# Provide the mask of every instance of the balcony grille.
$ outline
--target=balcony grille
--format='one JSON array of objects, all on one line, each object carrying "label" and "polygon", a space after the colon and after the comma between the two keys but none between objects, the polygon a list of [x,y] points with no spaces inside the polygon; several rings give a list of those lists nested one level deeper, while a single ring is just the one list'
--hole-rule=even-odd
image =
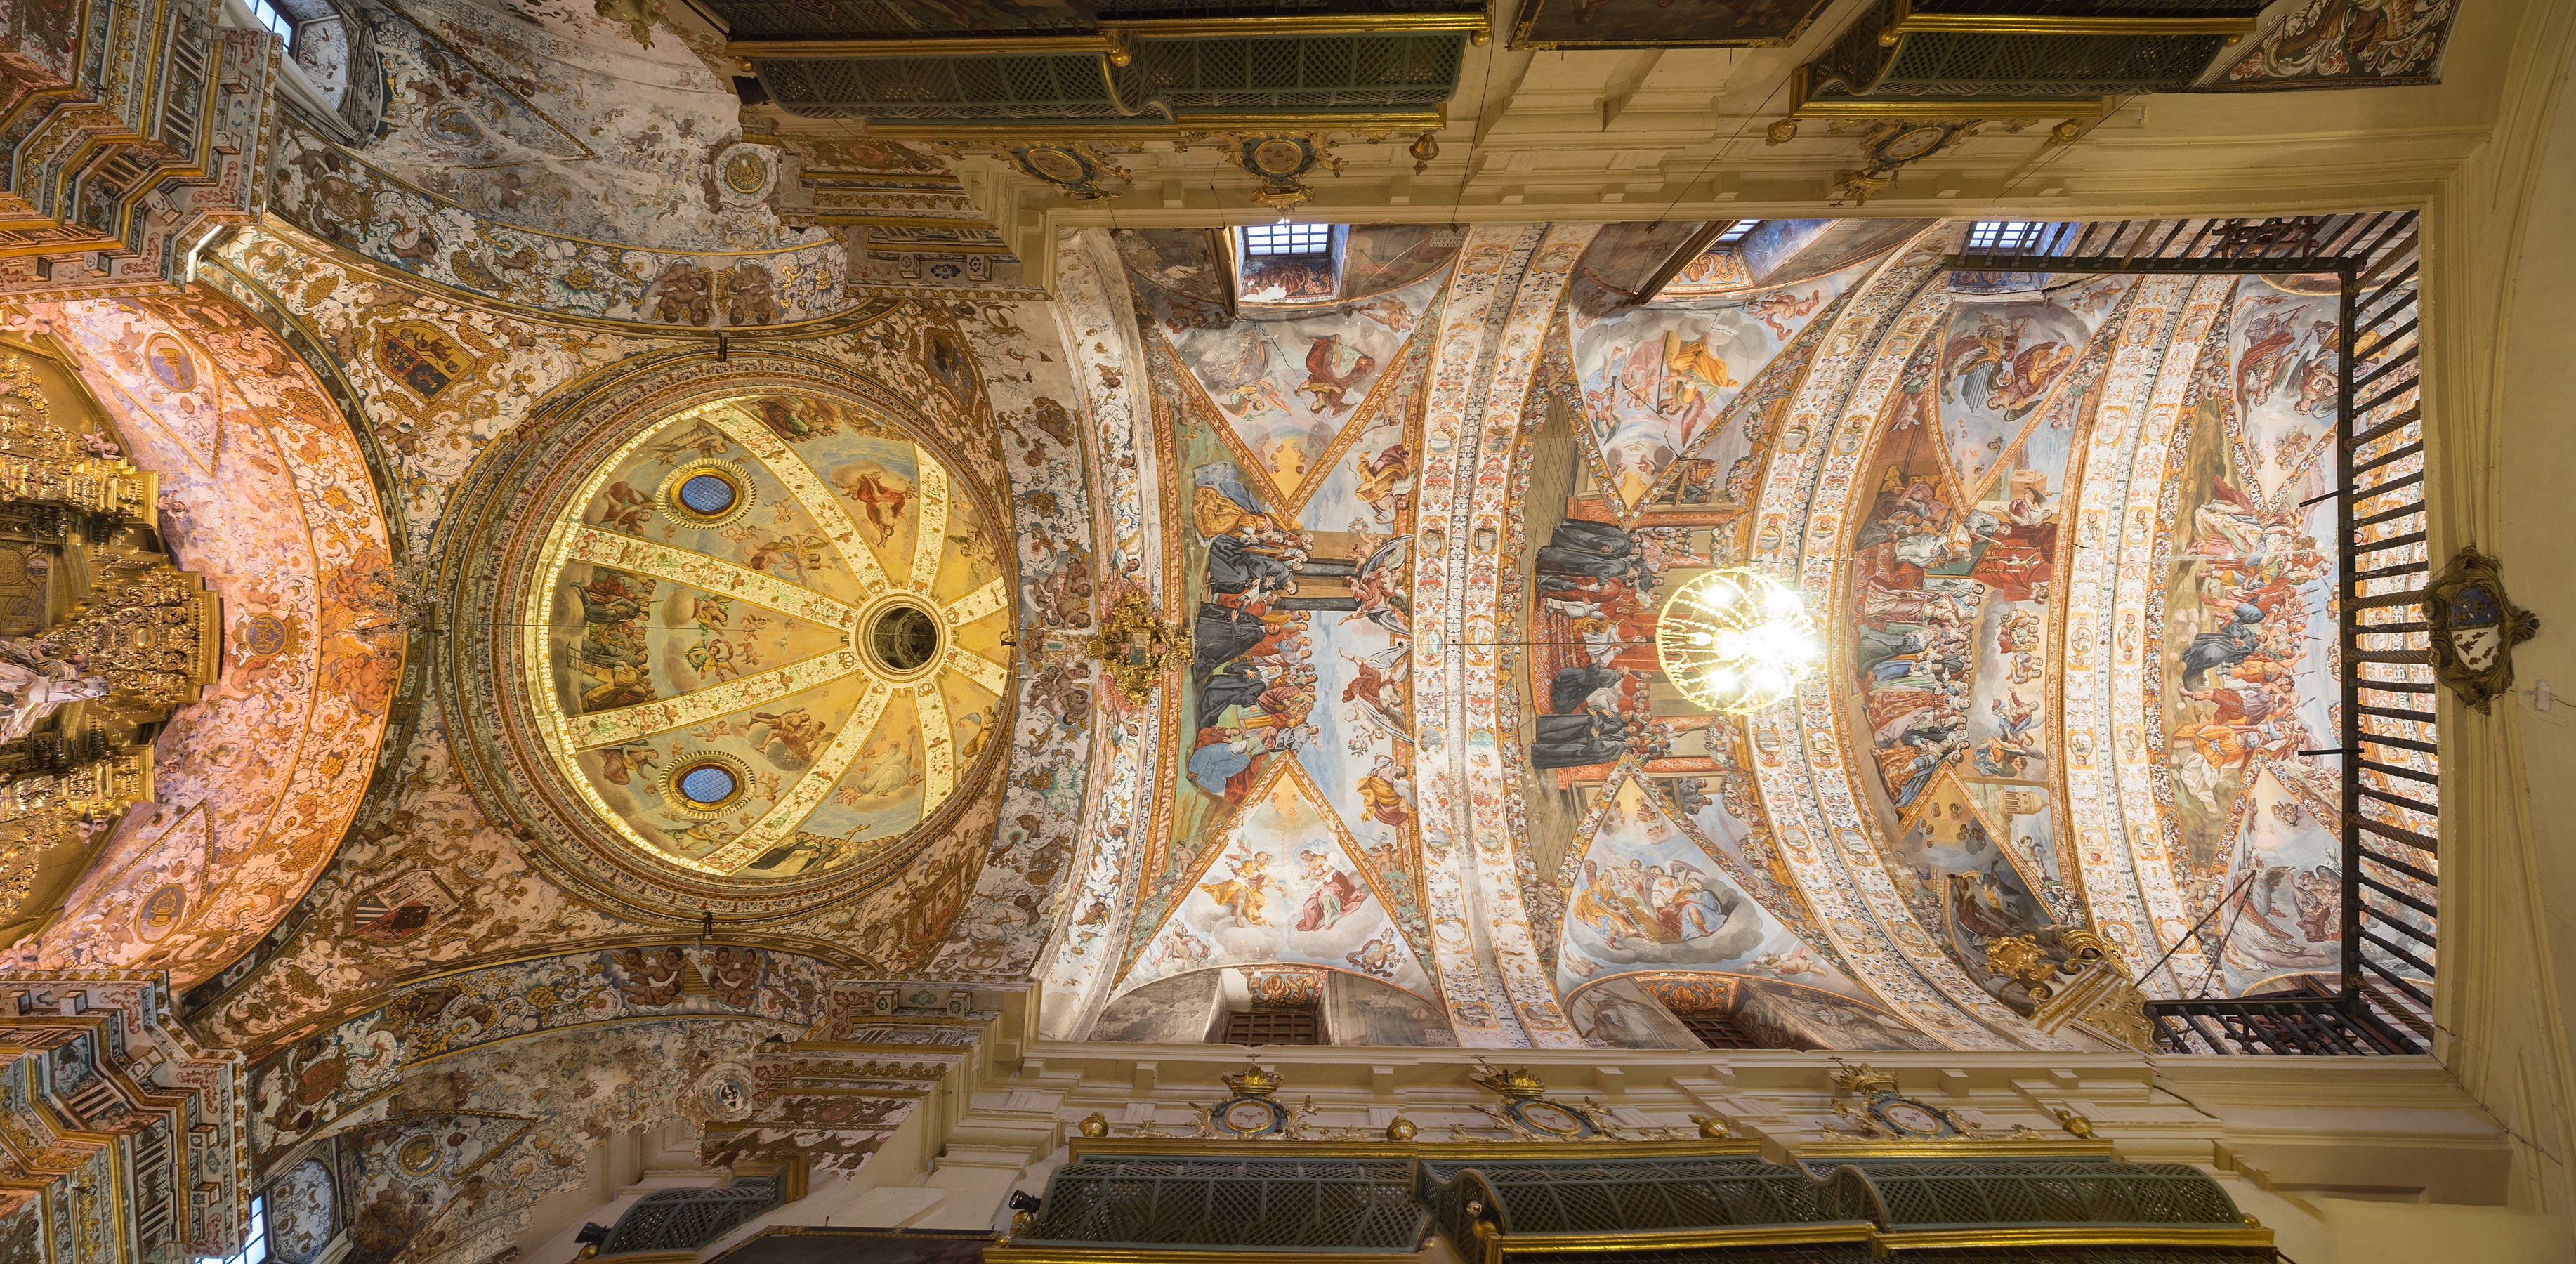
[{"label": "balcony grille", "polygon": [[1225,1043],[1247,1045],[1319,1045],[1323,1043],[1318,1014],[1313,1007],[1265,1008],[1229,1013],[1225,1031]]},{"label": "balcony grille", "polygon": [[694,1250],[783,1203],[784,1190],[774,1178],[749,1176],[723,1187],[662,1190],[647,1194],[629,1207],[610,1230],[598,1253],[604,1257],[636,1252]]},{"label": "balcony grille", "polygon": [[1715,1010],[1676,1011],[1674,1016],[1695,1036],[1711,1049],[1747,1049],[1764,1047],[1744,1030],[1729,1012]]},{"label": "balcony grille", "polygon": [[1089,53],[998,54],[972,57],[759,58],[755,71],[779,107],[804,117],[843,117],[890,121],[1166,123],[1147,103],[1158,102],[1176,114],[1322,114],[1435,110],[1453,94],[1466,37],[1457,31],[1423,33],[1149,40],[1138,49],[1132,66],[1110,70],[1118,95],[1113,101],[1100,55]]}]

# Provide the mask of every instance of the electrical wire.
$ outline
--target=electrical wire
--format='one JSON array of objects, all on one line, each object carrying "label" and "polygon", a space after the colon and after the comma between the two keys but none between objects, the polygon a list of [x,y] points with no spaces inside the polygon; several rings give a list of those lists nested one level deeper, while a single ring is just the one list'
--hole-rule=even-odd
[{"label": "electrical wire", "polygon": [[1494,64],[1505,50],[1500,40],[1490,40],[1487,45],[1487,53],[1477,106],[1478,118],[1468,137],[1467,154],[1449,218],[1449,228],[1454,232],[1458,227],[1458,215],[1463,203],[1465,190],[1474,173],[1474,156],[1487,121],[1484,115],[1490,104],[1490,84]]},{"label": "electrical wire", "polygon": [[1752,120],[1763,115],[1787,83],[1785,77],[1752,113],[1747,114],[1730,136],[1716,147],[1703,167],[1675,195],[1653,223],[1660,224],[1666,221],[1683,198],[1703,179],[1716,163],[1743,135]]}]

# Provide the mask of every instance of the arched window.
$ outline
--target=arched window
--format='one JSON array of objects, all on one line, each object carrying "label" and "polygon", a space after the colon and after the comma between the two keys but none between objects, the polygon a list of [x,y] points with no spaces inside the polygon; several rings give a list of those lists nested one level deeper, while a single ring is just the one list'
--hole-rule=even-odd
[{"label": "arched window", "polygon": [[287,44],[277,89],[299,121],[345,145],[358,146],[372,141],[382,112],[384,91],[368,23],[353,13],[345,13],[330,0],[225,0],[231,25],[267,30]]}]

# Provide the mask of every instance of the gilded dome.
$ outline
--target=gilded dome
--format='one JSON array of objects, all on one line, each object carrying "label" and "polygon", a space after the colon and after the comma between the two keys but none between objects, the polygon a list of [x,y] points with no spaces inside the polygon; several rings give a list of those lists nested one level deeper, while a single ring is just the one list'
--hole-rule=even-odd
[{"label": "gilded dome", "polygon": [[525,787],[559,819],[580,844],[567,859],[598,882],[603,863],[671,893],[726,891],[764,905],[844,876],[888,874],[967,785],[1006,721],[1013,581],[982,491],[896,402],[830,381],[706,376],[684,391],[636,392],[507,468],[491,485],[486,548],[467,567],[489,574],[497,634],[486,639],[512,756],[499,788]]}]

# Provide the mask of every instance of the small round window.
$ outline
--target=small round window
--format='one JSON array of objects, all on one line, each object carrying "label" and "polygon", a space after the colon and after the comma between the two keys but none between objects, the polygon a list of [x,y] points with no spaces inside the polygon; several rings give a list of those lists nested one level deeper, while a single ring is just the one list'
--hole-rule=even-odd
[{"label": "small round window", "polygon": [[727,756],[699,755],[682,761],[665,782],[667,805],[695,816],[713,816],[731,808],[744,796],[747,779],[745,769]]},{"label": "small round window", "polygon": [[738,498],[738,492],[732,482],[711,473],[699,473],[683,481],[678,492],[679,498],[685,507],[700,515],[715,516],[732,508]]},{"label": "small round window", "polygon": [[702,806],[714,806],[731,798],[738,791],[738,783],[730,771],[720,766],[710,764],[692,768],[680,778],[679,787],[683,795],[693,803]]},{"label": "small round window", "polygon": [[683,525],[708,530],[732,523],[752,506],[751,484],[743,471],[730,462],[720,459],[702,459],[684,463],[670,473],[660,487],[660,498],[669,513]]}]

